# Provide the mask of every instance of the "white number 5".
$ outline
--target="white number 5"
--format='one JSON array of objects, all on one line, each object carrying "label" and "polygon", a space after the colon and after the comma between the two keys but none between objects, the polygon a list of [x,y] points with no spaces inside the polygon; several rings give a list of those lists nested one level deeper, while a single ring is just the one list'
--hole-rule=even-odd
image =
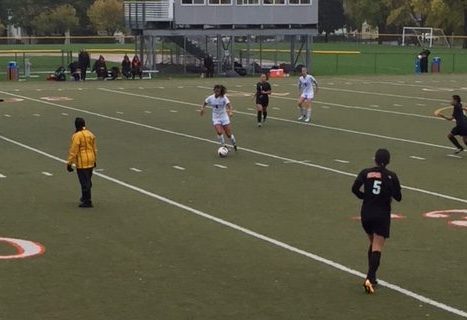
[{"label": "white number 5", "polygon": [[372,189],[373,194],[378,195],[381,193],[381,189],[382,181],[376,180],[375,179],[373,186],[373,191]]}]

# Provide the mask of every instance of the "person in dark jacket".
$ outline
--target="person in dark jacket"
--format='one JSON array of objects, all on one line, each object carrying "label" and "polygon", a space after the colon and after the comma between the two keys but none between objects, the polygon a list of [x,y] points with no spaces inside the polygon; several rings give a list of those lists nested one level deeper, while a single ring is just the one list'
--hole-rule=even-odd
[{"label": "person in dark jacket", "polygon": [[86,80],[86,74],[87,70],[90,66],[90,58],[89,54],[85,49],[81,49],[79,54],[78,56],[78,60],[81,76],[82,81]]},{"label": "person in dark jacket", "polygon": [[108,71],[104,57],[101,55],[100,55],[98,60],[96,60],[92,69],[93,73],[95,70],[98,79],[101,80],[103,80],[107,78],[108,76]]},{"label": "person in dark jacket", "polygon": [[206,69],[206,77],[208,78],[212,78],[214,75],[214,61],[211,55],[207,55],[204,59],[204,65]]},{"label": "person in dark jacket", "polygon": [[78,61],[74,61],[69,64],[70,73],[72,77],[75,81],[79,81],[81,77],[82,72],[81,74],[80,66]]},{"label": "person in dark jacket", "polygon": [[129,79],[132,75],[132,67],[131,62],[128,56],[128,55],[125,54],[121,64],[122,75],[127,79]]},{"label": "person in dark jacket", "polygon": [[142,78],[142,65],[141,61],[137,55],[135,55],[132,60],[131,64],[132,70],[132,79],[136,79],[135,78],[137,75],[141,80]]},{"label": "person in dark jacket", "polygon": [[420,63],[421,73],[428,73],[429,57],[430,53],[431,54],[430,50],[429,50],[425,48],[419,55],[420,59]]}]

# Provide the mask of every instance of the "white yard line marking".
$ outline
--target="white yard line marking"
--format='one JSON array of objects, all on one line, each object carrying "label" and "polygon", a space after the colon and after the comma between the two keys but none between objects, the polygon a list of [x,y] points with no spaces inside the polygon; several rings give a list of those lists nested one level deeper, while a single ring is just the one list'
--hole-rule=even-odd
[{"label": "white yard line marking", "polygon": [[411,159],[420,160],[426,160],[426,158],[415,156],[410,156]]},{"label": "white yard line marking", "polygon": [[[106,119],[141,127],[156,131],[190,139],[218,145],[218,141],[208,139],[188,134],[161,128],[128,120],[105,115],[90,111],[67,106],[62,105],[50,102],[13,94],[0,91],[0,93],[12,96],[15,96],[32,101],[53,106],[76,111]],[[239,149],[250,153],[279,160],[302,165],[334,173],[352,177],[356,177],[356,174],[323,166],[318,164],[308,163],[310,161],[308,160],[301,161],[273,154],[263,152],[252,149],[240,147]],[[403,186],[404,189],[449,200],[455,201],[467,204],[467,199],[465,199],[448,195],[419,188],[408,186]],[[431,146],[448,149],[454,149],[449,147],[434,145]],[[160,98],[156,98],[156,100],[169,100],[171,99]],[[186,103],[184,104],[197,105],[192,103]],[[393,140],[398,138],[389,138]],[[124,93],[132,95],[131,93]]]},{"label": "white yard line marking", "polygon": [[227,169],[229,167],[222,165],[218,164],[214,164],[214,168],[215,167],[223,169]]},{"label": "white yard line marking", "polygon": [[142,170],[137,168],[130,168],[131,171],[138,172],[138,173],[142,172]]},{"label": "white yard line marking", "polygon": [[0,178],[2,179],[6,178],[6,176],[2,174],[0,174]]},{"label": "white yard line marking", "polygon": [[53,176],[53,174],[45,171],[44,171],[40,173],[42,173],[42,174],[49,177]]},{"label": "white yard line marking", "polygon": [[456,155],[452,154],[448,154],[447,157],[455,158],[459,159],[463,159],[463,157],[461,156]]},{"label": "white yard line marking", "polygon": [[265,167],[269,167],[269,165],[268,164],[260,163],[256,162],[255,164],[256,166]]},{"label": "white yard line marking", "polygon": [[[339,263],[301,249],[252,230],[214,216],[202,211],[167,198],[110,176],[99,173],[94,174],[103,179],[128,189],[188,212],[219,224],[275,246],[300,255],[333,268],[360,278],[365,279],[367,275],[363,273]],[[467,318],[467,312],[437,301],[383,280],[379,280],[379,285],[387,288],[418,301],[432,306],[439,309],[462,317]],[[67,163],[62,159],[40,150],[0,135],[0,139],[33,152],[62,163]]]},{"label": "white yard line marking", "polygon": [[173,168],[181,171],[187,170],[183,167],[179,166],[173,166]]},{"label": "white yard line marking", "polygon": [[351,162],[346,160],[335,159],[334,161],[339,163],[348,164]]}]

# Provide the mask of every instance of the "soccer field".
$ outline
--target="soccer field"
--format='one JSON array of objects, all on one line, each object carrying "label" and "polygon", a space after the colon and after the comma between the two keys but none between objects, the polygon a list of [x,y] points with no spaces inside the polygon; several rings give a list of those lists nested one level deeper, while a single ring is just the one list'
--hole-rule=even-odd
[{"label": "soccer field", "polygon": [[[151,319],[232,319],[273,320],[343,319],[350,320],[437,319],[446,320],[467,318],[467,227],[466,158],[451,156],[454,149],[445,137],[454,125],[433,116],[433,111],[449,104],[452,93],[467,98],[466,75],[321,78],[311,125],[296,121],[296,78],[274,80],[268,123],[258,129],[252,96],[256,79],[173,79],[141,81],[1,83],[0,126],[1,237],[28,240],[42,245],[46,252],[26,259],[3,259],[19,250],[4,240],[0,246],[0,320]],[[391,169],[397,172],[404,187],[403,200],[392,207],[399,218],[393,220],[391,237],[383,253],[379,289],[375,295],[366,296],[361,285],[367,270],[367,240],[357,219],[361,204],[349,191],[355,176],[362,168],[371,166],[376,148],[387,147],[392,153]],[[67,174],[64,163],[76,115],[84,117],[98,144],[98,170],[93,180],[93,209],[78,209],[79,187],[76,174]],[[226,84],[234,109],[233,126],[240,150],[221,160],[216,153],[218,146],[208,113],[202,119],[196,111],[215,83]],[[426,212],[457,210],[438,219],[425,217]]]}]

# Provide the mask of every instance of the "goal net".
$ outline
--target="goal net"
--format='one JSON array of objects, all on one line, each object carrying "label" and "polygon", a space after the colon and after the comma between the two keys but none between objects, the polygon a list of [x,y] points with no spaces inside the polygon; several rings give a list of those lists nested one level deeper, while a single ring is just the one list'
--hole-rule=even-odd
[{"label": "goal net", "polygon": [[451,47],[450,43],[448,39],[443,30],[439,28],[423,27],[403,27],[402,44],[403,46],[414,45],[431,48],[434,47]]}]

